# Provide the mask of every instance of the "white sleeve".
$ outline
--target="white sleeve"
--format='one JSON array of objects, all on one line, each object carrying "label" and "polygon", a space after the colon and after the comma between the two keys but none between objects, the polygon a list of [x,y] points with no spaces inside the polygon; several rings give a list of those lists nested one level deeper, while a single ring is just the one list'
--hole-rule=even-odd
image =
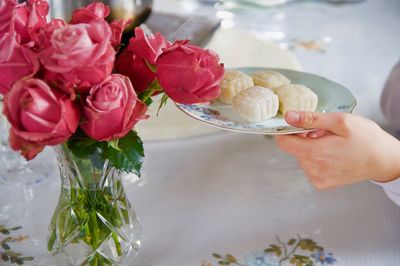
[{"label": "white sleeve", "polygon": [[380,186],[381,186],[389,198],[398,205],[400,206],[400,178],[398,178],[392,181],[383,183],[379,182],[371,181],[371,182]]}]

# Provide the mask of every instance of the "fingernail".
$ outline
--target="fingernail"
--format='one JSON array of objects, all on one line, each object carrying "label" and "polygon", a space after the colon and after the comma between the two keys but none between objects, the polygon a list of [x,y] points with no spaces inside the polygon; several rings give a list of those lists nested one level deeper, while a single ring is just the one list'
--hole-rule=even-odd
[{"label": "fingernail", "polygon": [[289,111],[287,112],[286,113],[286,118],[287,122],[292,123],[298,123],[300,120],[300,114],[294,111]]}]

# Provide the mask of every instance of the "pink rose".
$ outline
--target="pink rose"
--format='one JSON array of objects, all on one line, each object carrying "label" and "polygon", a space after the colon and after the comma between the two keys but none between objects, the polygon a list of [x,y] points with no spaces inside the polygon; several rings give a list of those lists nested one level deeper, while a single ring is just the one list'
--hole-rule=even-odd
[{"label": "pink rose", "polygon": [[66,24],[63,20],[59,19],[52,19],[51,21],[42,27],[41,27],[34,32],[31,32],[31,38],[34,43],[35,43],[35,47],[37,50],[41,50],[50,46],[51,44],[50,40],[52,35],[55,30],[62,27],[66,25]]},{"label": "pink rose", "polygon": [[41,0],[30,0],[27,2],[20,4],[13,0],[4,0],[0,2],[0,38],[6,33],[10,31],[16,31],[21,37],[21,43],[25,44],[31,41],[30,33],[37,30],[42,26],[46,24],[46,17],[48,13],[48,5],[47,1]]},{"label": "pink rose", "polygon": [[203,102],[207,102],[218,97],[220,93],[220,89],[219,84],[224,74],[224,68],[223,64],[219,63],[219,56],[210,50],[205,50],[196,46],[187,44],[187,42],[177,42],[170,48],[166,49],[157,61],[157,77],[161,86],[165,92],[173,101],[184,104],[189,104]]},{"label": "pink rose", "polygon": [[78,9],[77,9],[73,12],[70,24],[86,23],[90,23],[96,21],[102,21],[108,16],[110,12],[110,8],[102,3],[100,2],[95,2],[90,4],[85,7]]},{"label": "pink rose", "polygon": [[145,91],[154,80],[156,77],[156,73],[152,71],[146,63],[142,58],[138,57],[132,52],[125,49],[118,57],[115,64],[115,68],[116,72],[129,77],[130,80],[133,85],[136,92],[141,93]]},{"label": "pink rose", "polygon": [[146,60],[150,63],[154,65],[157,59],[162,53],[164,49],[170,47],[171,43],[165,39],[165,37],[159,33],[157,33],[154,35],[147,37],[144,32],[141,28],[135,28],[135,37],[131,38],[129,44],[127,48],[128,51],[132,51],[137,56]]},{"label": "pink rose", "polygon": [[13,86],[9,93],[5,95],[3,110],[11,125],[10,134],[10,141],[11,147],[17,150],[21,150],[21,152],[27,159],[31,159],[39,152],[44,145],[56,145],[64,142],[76,131],[79,121],[79,107],[71,100],[69,96],[49,87],[44,81],[32,78],[18,80]]},{"label": "pink rose", "polygon": [[156,73],[151,70],[146,62],[155,65],[157,58],[162,54],[162,50],[172,45],[160,34],[155,34],[157,35],[147,37],[141,28],[135,28],[135,37],[131,38],[130,43],[123,53],[120,54],[116,61],[115,68],[117,72],[129,77],[136,91],[140,93],[146,90],[156,77]]},{"label": "pink rose", "polygon": [[[110,8],[106,5],[100,2],[94,2],[85,7],[78,9],[73,12],[70,24],[87,23],[92,23],[98,21],[105,21],[105,19],[110,13]],[[127,26],[131,23],[131,19],[117,19],[109,24],[112,32],[111,43],[114,48],[119,48],[121,37],[123,32]]]},{"label": "pink rose", "polygon": [[20,151],[23,156],[28,160],[30,160],[34,158],[39,153],[43,150],[45,146],[32,142],[26,141],[23,139],[19,137],[11,130],[10,129],[9,140],[10,146],[13,150],[18,151]]},{"label": "pink rose", "polygon": [[1,0],[0,3],[0,39],[5,34],[9,32],[10,25],[14,10],[18,4],[18,0]]},{"label": "pink rose", "polygon": [[110,43],[111,33],[109,25],[105,21],[101,21],[88,24],[81,24],[67,25],[63,27],[55,29],[50,40],[51,45],[39,54],[40,60],[49,73],[46,73],[46,78],[59,84],[67,92],[71,92],[72,88],[76,87],[81,92],[87,92],[92,85],[102,82],[112,71],[115,55],[115,51]]},{"label": "pink rose", "polygon": [[89,96],[86,99],[83,109],[83,115],[86,120],[80,126],[86,134],[95,140],[102,141],[120,138],[127,134],[139,120],[147,118],[145,114],[147,109],[146,105],[139,101],[135,92],[128,78],[118,74],[113,74],[108,77],[100,84],[91,88]]},{"label": "pink rose", "polygon": [[0,94],[6,94],[10,89],[13,83],[19,79],[28,75],[33,75],[38,71],[39,67],[39,63],[37,57],[37,55],[28,48],[23,45],[19,44],[17,33],[13,32],[14,33],[6,33],[0,40]]}]

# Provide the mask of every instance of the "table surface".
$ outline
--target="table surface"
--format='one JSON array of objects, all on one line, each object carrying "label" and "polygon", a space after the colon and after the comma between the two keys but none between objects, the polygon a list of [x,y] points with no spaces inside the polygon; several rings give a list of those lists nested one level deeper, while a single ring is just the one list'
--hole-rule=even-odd
[{"label": "table surface", "polygon": [[[277,243],[277,237],[283,241],[296,237],[311,238],[333,255],[337,265],[371,265],[394,266],[400,265],[400,256],[398,251],[400,244],[400,208],[390,201],[379,187],[367,182],[327,191],[317,191],[312,187],[294,159],[278,150],[272,137],[223,132],[195,138],[165,141],[145,142],[146,158],[142,179],[138,182],[126,184],[126,192],[141,221],[143,232],[143,246],[133,265],[143,266],[218,265],[218,261],[212,254],[232,254],[244,265],[275,265],[273,264],[255,264],[265,248]],[[391,67],[400,57],[400,35],[398,31],[400,24],[400,0],[371,0],[355,5],[331,5],[306,2],[272,10],[230,10],[234,15],[233,22],[226,22],[222,25],[246,29],[261,37],[277,43],[292,50],[302,66],[303,70],[323,75],[349,87],[359,101],[356,112],[385,124],[379,109],[379,96],[386,77]],[[0,185],[0,223],[10,226],[23,225],[18,234],[26,234],[30,238],[14,245],[26,254],[36,258],[27,265],[55,265],[51,257],[46,253],[45,244],[48,225],[58,199],[60,185],[53,151],[48,149],[38,159],[46,162],[52,174],[51,178],[34,186]],[[155,1],[156,9],[182,13],[212,14],[211,8],[192,1],[160,1]],[[229,14],[219,12],[220,17]],[[317,51],[316,47],[326,51]]]}]

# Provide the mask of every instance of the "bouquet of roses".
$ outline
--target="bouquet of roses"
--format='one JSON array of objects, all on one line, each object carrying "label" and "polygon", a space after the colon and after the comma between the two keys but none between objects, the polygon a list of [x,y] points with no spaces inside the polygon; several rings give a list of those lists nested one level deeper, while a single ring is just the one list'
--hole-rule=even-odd
[{"label": "bouquet of roses", "polygon": [[109,22],[106,19],[110,12],[109,8],[101,3],[93,3],[85,7],[74,11],[71,19],[68,23],[60,19],[46,20],[48,12],[48,3],[43,0],[30,0],[20,5],[17,0],[0,0],[0,93],[4,95],[3,112],[10,124],[9,141],[12,148],[19,151],[29,160],[35,157],[47,145],[51,146],[63,143],[78,156],[84,156],[96,152],[118,169],[139,174],[143,155],[142,143],[133,129],[137,122],[148,117],[146,113],[148,105],[152,103],[152,96],[160,94],[160,107],[169,98],[176,102],[186,104],[211,101],[220,94],[219,83],[223,76],[224,68],[216,54],[193,45],[186,40],[171,43],[160,34],[146,36],[142,29],[136,27],[134,36],[127,46],[121,45],[121,35],[131,21],[122,19]]}]

